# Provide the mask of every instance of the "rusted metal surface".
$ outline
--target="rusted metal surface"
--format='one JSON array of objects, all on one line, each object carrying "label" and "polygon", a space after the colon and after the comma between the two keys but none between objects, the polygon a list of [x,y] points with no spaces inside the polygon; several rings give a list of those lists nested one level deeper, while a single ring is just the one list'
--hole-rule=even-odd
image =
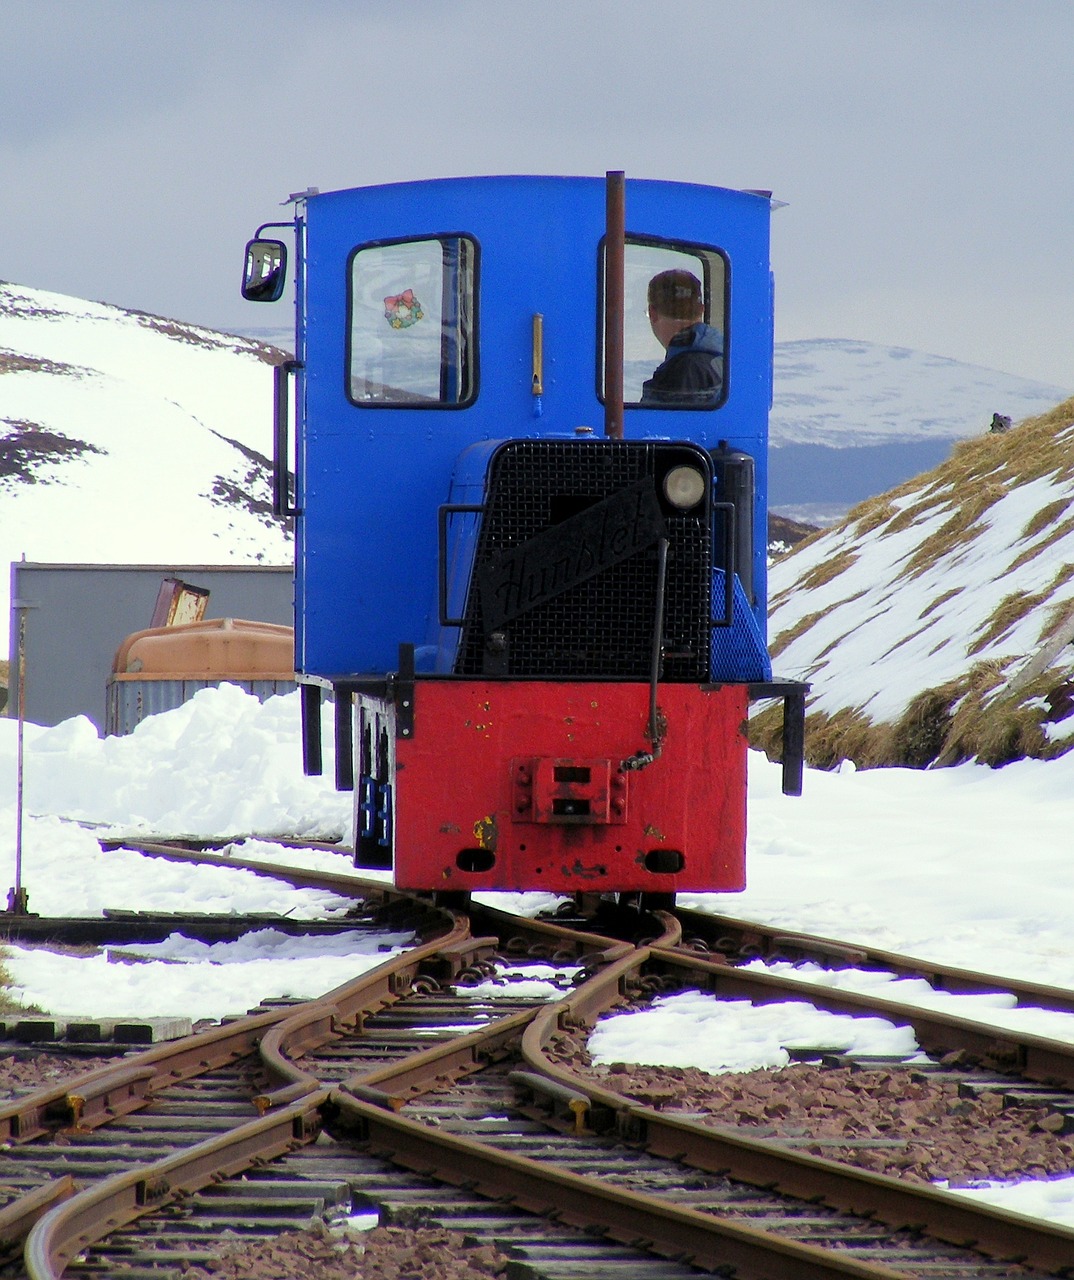
[{"label": "rusted metal surface", "polygon": [[343,872],[326,872],[187,848],[161,841],[124,840],[122,847],[171,861],[227,867],[244,870],[299,887],[321,888],[346,897],[373,902],[406,900],[427,909],[431,906],[427,899],[419,899],[416,895],[395,890],[390,885]]},{"label": "rusted metal surface", "polygon": [[360,1096],[360,1090],[374,1087],[403,1099],[481,1069],[491,1062],[505,1057],[518,1045],[525,1029],[538,1011],[534,1009],[520,1012],[498,1020],[480,1031],[460,1036],[447,1043],[407,1057],[405,1062],[386,1065],[351,1077],[340,1086],[344,1091]]},{"label": "rusted metal surface", "polygon": [[868,946],[770,926],[736,918],[680,909],[677,914],[685,933],[701,939],[714,950],[756,955],[760,958],[803,959],[888,971],[903,976],[924,978],[936,990],[956,994],[1007,992],[1015,996],[1019,1004],[1074,1013],[1074,992],[1040,983],[945,965]]},{"label": "rusted metal surface", "polygon": [[483,932],[494,932],[501,940],[502,951],[509,956],[514,955],[520,959],[535,956],[561,963],[584,958],[587,963],[601,963],[633,951],[631,942],[614,940],[605,935],[544,920],[517,916],[474,901],[469,908],[473,926]]},{"label": "rusted metal surface", "polygon": [[[468,937],[468,920],[464,917],[455,917],[454,928],[447,936],[414,948],[310,1003],[267,1032],[260,1045],[261,1061],[272,1080],[280,1083],[278,1089],[266,1091],[256,1097],[255,1104],[260,1111],[268,1111],[318,1087],[318,1079],[293,1061],[346,1032],[358,1031],[366,1017],[394,1003],[412,989],[426,963],[435,959],[444,948],[452,951]],[[483,940],[469,940],[477,944]]]},{"label": "rusted metal surface", "polygon": [[18,1199],[0,1210],[0,1262],[16,1257],[23,1247],[23,1243],[38,1220],[58,1204],[75,1194],[75,1183],[71,1177],[65,1176],[53,1180]]},{"label": "rusted metal surface", "polygon": [[[0,1141],[24,1142],[74,1124],[88,1128],[140,1107],[163,1087],[255,1054],[271,1027],[296,1013],[293,1009],[283,1008],[228,1023],[180,1040],[161,1045],[111,1066],[97,1069],[0,1106]],[[427,924],[439,919],[447,932],[386,961],[351,982],[304,1006],[303,1014],[312,1022],[330,1022],[333,1016],[354,1021],[363,1011],[383,1006],[409,987],[424,960],[444,946],[468,936],[467,918],[433,910],[426,913]],[[295,1084],[295,1079],[284,1072],[282,1084]]]},{"label": "rusted metal surface", "polygon": [[[24,1143],[78,1123],[85,1129],[136,1108],[161,1087],[190,1078],[254,1053],[265,1030],[283,1018],[290,1010],[278,1010],[217,1027],[180,1041],[164,1044],[125,1059],[121,1064],[95,1069],[49,1087],[38,1090],[0,1106],[0,1143]],[[109,1110],[108,1097],[115,1097],[115,1110]],[[138,1089],[130,1087],[137,1076]]]},{"label": "rusted metal surface", "polygon": [[528,1158],[492,1149],[476,1141],[439,1131],[340,1093],[333,1093],[326,1108],[325,1127],[333,1135],[391,1155],[392,1161],[425,1172],[449,1184],[476,1189],[488,1197],[565,1224],[599,1231],[624,1243],[711,1270],[718,1268],[762,1280],[832,1280],[836,1277],[858,1277],[862,1280],[906,1280],[906,1273],[789,1240],[598,1180],[544,1165]]},{"label": "rusted metal surface", "polygon": [[113,678],[118,680],[181,679],[208,679],[280,680],[294,682],[294,634],[292,628],[270,623],[225,618],[158,627],[136,632],[128,636],[119,647],[113,663]]},{"label": "rusted metal surface", "polygon": [[[1058,1272],[1074,1255],[1074,1232],[974,1206],[960,1197],[787,1150],[634,1103],[549,1061],[544,1047],[561,1027],[587,1025],[604,1009],[648,991],[668,972],[686,980],[728,975],[728,966],[659,947],[610,946],[607,938],[590,934],[581,953],[592,976],[559,1003],[510,1014],[482,1029],[357,1074],[332,1090],[319,1085],[313,1070],[297,1068],[289,1058],[345,1036],[361,1037],[366,1023],[416,990],[423,967],[444,951],[450,973],[490,941],[465,936],[466,919],[454,917],[448,933],[284,1017],[258,1026],[265,1061],[275,1058],[273,1076],[289,1082],[263,1102],[266,1114],[219,1138],[98,1185],[47,1215],[33,1230],[27,1252],[29,1280],[56,1280],[69,1259],[123,1223],[312,1138],[322,1121],[331,1132],[402,1165],[547,1218],[705,1268],[737,1268],[742,1277],[892,1277],[908,1273],[856,1257],[851,1250],[797,1242],[726,1217],[706,1214],[590,1176],[576,1175],[395,1114],[407,1101],[521,1053],[531,1072],[511,1075],[512,1084],[536,1097],[550,1127],[579,1137],[603,1132],[648,1155],[871,1219],[895,1229],[922,1229],[932,1238],[1007,1260],[1020,1255],[1033,1265]],[[125,1063],[110,1085],[102,1073],[93,1073],[79,1092],[68,1086],[62,1104],[96,1112],[121,1111],[156,1077],[143,1064],[170,1056],[158,1049]],[[546,951],[567,951],[556,927],[543,922],[538,934]],[[657,913],[660,940],[677,937],[678,929]],[[226,1052],[223,1041],[202,1061]],[[34,1113],[43,1129],[47,1107]]]},{"label": "rusted metal surface", "polygon": [[[651,949],[642,949],[593,977],[567,999],[537,1014],[523,1036],[522,1053],[526,1065],[569,1091],[586,1095],[590,1103],[588,1122],[595,1129],[615,1129],[622,1139],[648,1152],[809,1201],[874,1218],[896,1229],[922,1229],[935,1239],[979,1250],[1002,1260],[1024,1258],[1037,1267],[1055,1270],[1074,1260],[1074,1230],[1033,1221],[1018,1215],[981,1207],[951,1193],[854,1168],[816,1156],[784,1150],[731,1129],[722,1129],[645,1107],[609,1089],[594,1085],[548,1057],[546,1050],[559,1028],[592,1024],[599,1013],[618,1005],[626,991],[644,991],[645,967],[672,961],[668,954]],[[688,957],[673,958],[686,969],[694,962]],[[714,964],[707,968],[722,977],[727,968]],[[747,993],[735,988],[736,997]]]},{"label": "rusted metal surface", "polygon": [[68,1123],[82,1127],[94,1127],[118,1115],[126,1114],[145,1105],[146,1096],[158,1073],[154,1065],[145,1065],[140,1067],[121,1066],[78,1088],[68,1090],[65,1100],[70,1113]]},{"label": "rusted metal surface", "polygon": [[264,702],[269,696],[289,694],[297,687],[292,678],[202,677],[170,678],[112,677],[107,681],[105,733],[112,736],[124,736],[131,733],[148,716],[172,710],[182,705],[203,689],[217,687],[225,679]]},{"label": "rusted metal surface", "polygon": [[104,1180],[51,1210],[34,1226],[27,1241],[25,1259],[29,1280],[57,1280],[73,1257],[102,1236],[148,1212],[175,1202],[222,1177],[233,1176],[262,1161],[270,1160],[300,1144],[313,1141],[320,1133],[320,1110],[328,1091],[323,1091],[287,1108],[162,1160]]},{"label": "rusted metal surface", "polygon": [[625,293],[625,174],[621,171],[609,171],[606,176],[606,210],[604,316],[605,321],[604,372],[605,436],[614,439],[622,439],[624,426],[623,383]]},{"label": "rusted metal surface", "polygon": [[654,948],[652,964],[678,974],[682,982],[712,992],[719,997],[746,999],[759,1003],[804,999],[818,1008],[836,1013],[884,1017],[898,1024],[910,1024],[922,1049],[934,1054],[962,1051],[973,1059],[1039,1081],[1074,1089],[1074,1045],[1027,1033],[1020,1033],[893,999],[836,989],[787,976],[734,967],[709,961],[688,953]]},{"label": "rusted metal surface", "polygon": [[160,625],[128,635],[117,650],[107,685],[106,732],[115,736],[131,733],[146,716],[179,707],[199,690],[230,680],[262,700],[275,694],[288,693],[295,688],[293,628],[276,624],[228,618]]}]

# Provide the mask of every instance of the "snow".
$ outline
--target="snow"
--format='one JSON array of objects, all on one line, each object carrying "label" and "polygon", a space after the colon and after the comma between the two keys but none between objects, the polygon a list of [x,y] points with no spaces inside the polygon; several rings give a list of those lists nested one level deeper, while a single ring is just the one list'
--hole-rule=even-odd
[{"label": "snow", "polygon": [[857,1018],[820,1011],[801,1001],[754,1005],[747,1001],[725,1001],[696,991],[657,999],[648,1011],[610,1016],[599,1022],[590,1039],[589,1049],[595,1063],[634,1062],[662,1066],[693,1066],[713,1074],[780,1068],[791,1062],[788,1050],[797,1046],[820,1046],[853,1054],[914,1056],[917,1046],[911,1030],[874,1017]]},{"label": "snow", "polygon": [[[1074,876],[1069,875],[1069,797],[1074,786],[1074,753],[1049,762],[1024,761],[996,771],[972,763],[945,770],[808,771],[802,798],[781,795],[779,767],[750,753],[749,886],[742,895],[680,895],[681,906],[747,917],[783,929],[816,932],[945,963],[1074,989],[1074,953],[1069,944],[1069,920],[1074,917]],[[350,839],[350,799],[331,790],[331,760],[320,780],[301,776],[298,693],[259,702],[230,685],[201,692],[185,707],[151,718],[127,739],[103,739],[81,718],[52,728],[26,725],[23,878],[31,911],[96,916],[105,909],[342,915],[348,903],[322,891],[290,889],[241,870],[164,862],[123,850],[101,851],[99,836],[258,835],[233,846],[238,857],[347,871],[350,860],[333,850],[288,848],[272,840],[297,825],[310,840]],[[10,945],[4,962],[16,996],[60,1016],[220,1018],[273,996],[314,997],[356,975],[408,942],[401,935],[340,934],[304,939],[261,927],[235,942],[206,945],[175,936],[160,944],[122,948],[123,955],[57,956],[38,948]],[[803,1001],[753,1006],[694,993],[658,1000],[651,1010],[604,1020],[590,1042],[598,1061],[632,1060],[721,1071],[779,1067],[796,1045],[842,1046],[851,1054],[916,1053],[911,1030],[877,1019],[815,1012]],[[930,991],[923,981],[806,965],[794,969],[798,979],[956,1009],[963,1016],[1074,1041],[1074,1016],[1049,1011],[1013,1009],[1007,996],[954,996]],[[1074,1177],[964,1191],[1074,1227]],[[0,858],[9,886],[15,883],[16,722],[0,719]],[[573,974],[515,964],[478,989],[484,993],[559,998]],[[533,914],[554,900],[538,893],[484,895],[489,902]],[[105,973],[108,998],[87,994]]]},{"label": "snow", "polygon": [[[957,514],[957,496],[929,490],[929,481],[891,503],[895,513],[928,500],[928,507],[904,528],[861,529],[857,520],[850,521],[776,563],[770,571],[769,640],[792,635],[773,662],[778,676],[813,682],[808,710],[832,715],[848,708],[877,724],[896,722],[917,694],[965,676],[975,663],[996,662],[1010,680],[1046,645],[1052,620],[1074,606],[1074,580],[1063,580],[1062,567],[1074,559],[1074,531],[1053,518],[1027,537],[1032,518],[1053,504],[1074,502],[1074,479],[1045,476],[1022,482],[1004,482],[968,539],[952,538],[915,570],[908,563],[929,538]],[[994,634],[989,630],[1000,601],[1034,597],[1039,593],[1043,601]],[[842,569],[825,580],[809,580],[811,571],[825,579],[824,567],[834,560]],[[1053,731],[1056,741],[1074,734],[1073,718]],[[1062,432],[1069,442],[1074,430],[1069,426]]]},{"label": "snow", "polygon": [[[271,455],[272,376],[255,343],[67,297],[0,283],[0,374],[3,378],[0,441],[30,430],[76,442],[76,452],[50,452],[29,462],[30,480],[0,471],[0,616],[7,617],[9,597],[8,563],[24,556],[31,561],[67,563],[289,564],[294,558],[289,534],[263,513],[270,494],[267,467],[250,454]],[[246,496],[236,501],[224,501],[222,490]]]}]

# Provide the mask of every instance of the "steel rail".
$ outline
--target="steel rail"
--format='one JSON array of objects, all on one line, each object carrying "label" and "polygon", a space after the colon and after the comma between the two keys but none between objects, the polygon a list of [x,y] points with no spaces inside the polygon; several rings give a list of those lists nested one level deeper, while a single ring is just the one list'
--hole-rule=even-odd
[{"label": "steel rail", "polygon": [[191,850],[163,842],[125,840],[120,847],[172,861],[208,865],[248,871],[254,874],[280,880],[301,888],[320,888],[348,896],[371,900],[408,900],[428,906],[429,900],[409,891],[397,890],[391,884],[342,872],[330,872],[215,853],[205,850]]},{"label": "steel rail", "polygon": [[[163,842],[128,840],[119,846],[169,860],[244,870],[302,888],[322,888],[346,896],[355,894],[370,901],[399,902],[427,906],[431,903],[429,895],[396,888],[389,883],[340,872],[325,872],[289,864],[266,862],[199,850],[194,850]],[[522,917],[474,900],[467,906],[470,917],[481,931],[528,941],[544,957],[546,946],[554,946],[553,959],[560,959],[615,947],[628,948],[634,944],[549,920]],[[655,910],[647,915],[632,913],[638,922],[648,917],[659,930],[659,937],[647,939],[669,947],[681,943],[682,924],[675,914]]]},{"label": "steel rail", "polygon": [[[441,945],[431,944],[426,953],[409,961],[410,951],[393,966],[379,966],[361,979],[343,985],[298,1010],[266,1033],[259,1047],[260,1061],[277,1088],[262,1092],[253,1100],[261,1113],[286,1104],[320,1086],[319,1079],[293,1061],[345,1034],[361,1034],[366,1018],[395,1003],[417,987],[422,973],[437,967],[439,977],[451,980],[463,969],[494,950],[496,938],[453,937]],[[440,961],[442,966],[430,966],[430,961]]]},{"label": "steel rail", "polygon": [[840,1252],[787,1240],[774,1234],[562,1170],[400,1117],[390,1110],[336,1090],[320,1090],[287,1107],[182,1152],[101,1181],[47,1212],[31,1230],[24,1254],[27,1280],[60,1280],[71,1260],[107,1235],[149,1213],[176,1203],[205,1187],[315,1140],[322,1128],[340,1141],[354,1144],[390,1162],[557,1223],[594,1231],[629,1246],[712,1270],[731,1267],[751,1280],[905,1280],[905,1272],[855,1260]]},{"label": "steel rail", "polygon": [[[278,1087],[260,1094],[255,1102],[262,1111],[288,1103],[317,1085],[317,1078],[294,1061],[344,1034],[361,1034],[365,1019],[400,995],[396,983],[378,991],[345,988],[327,995],[316,1006],[303,1008],[270,1030],[263,1039],[259,1050],[263,1066]],[[479,908],[470,915],[485,927],[495,928],[496,936],[467,938],[465,946],[443,946],[436,955],[444,961],[444,972],[434,974],[443,981],[457,981],[460,964],[467,966],[491,953],[506,935],[517,939],[520,927],[529,938],[536,938],[543,955],[561,963],[575,959],[585,960],[584,973],[592,973],[634,952],[633,944],[609,942],[606,937],[540,921],[527,921],[494,908]],[[517,1038],[536,1010],[501,1018],[480,1031],[464,1035],[407,1058],[404,1064],[389,1065],[353,1078],[341,1087],[359,1089],[389,1084],[404,1097],[420,1092],[433,1078],[449,1079],[478,1069],[500,1053],[503,1045]],[[682,936],[677,921],[664,915],[658,922],[663,930],[661,937],[672,945]]]},{"label": "steel rail", "polygon": [[[0,1142],[22,1143],[66,1127],[92,1128],[146,1106],[161,1089],[256,1054],[263,1037],[276,1024],[295,1015],[295,1009],[287,1007],[239,1019],[135,1054],[118,1063],[91,1070],[0,1105]],[[407,989],[423,966],[447,949],[456,954],[469,937],[468,919],[442,911],[445,932],[384,962],[303,1008],[318,1010],[325,1003],[356,1011],[369,999],[371,1007],[395,997],[393,993]]]},{"label": "steel rail", "polygon": [[[518,1083],[540,1098],[539,1076],[551,1081],[556,1088],[544,1099],[546,1111],[561,1115],[563,1094],[589,1099],[589,1114],[581,1119],[575,1102],[566,1124],[585,1123],[598,1132],[614,1128],[619,1138],[656,1156],[674,1159],[702,1170],[847,1212],[873,1217],[894,1229],[922,1230],[932,1238],[1002,1259],[1024,1258],[1040,1268],[1059,1270],[1074,1260],[1074,1230],[998,1209],[981,1208],[953,1193],[863,1170],[745,1136],[735,1129],[710,1125],[648,1107],[578,1075],[548,1057],[547,1048],[560,1030],[592,1025],[599,1013],[615,1006],[627,994],[645,989],[645,966],[672,964],[697,973],[697,958],[647,948],[596,975],[561,1002],[538,1011],[522,1037],[522,1057],[533,1075]],[[707,967],[722,978],[729,970],[716,962]]]},{"label": "steel rail", "polygon": [[630,1246],[709,1270],[729,1270],[754,1280],[834,1280],[835,1276],[865,1280],[906,1280],[906,1272],[851,1259],[846,1253],[794,1242],[765,1231],[571,1172],[433,1128],[336,1090],[325,1106],[324,1127],[331,1135],[420,1173],[562,1224],[596,1232]]},{"label": "steel rail", "polygon": [[[278,1049],[285,1041],[294,1053],[360,1029],[365,1018],[392,1004],[412,990],[426,964],[449,979],[496,947],[496,937],[471,938],[466,917],[451,915],[451,931],[382,964],[288,1015],[276,1012],[195,1037],[200,1049],[206,1036],[226,1044],[245,1026],[255,1037],[241,1039],[242,1056],[255,1046],[275,1078],[286,1077],[285,1087],[252,1100],[268,1125],[253,1120],[224,1136],[91,1187],[60,1209],[48,1212],[25,1196],[7,1211],[12,1223],[10,1243],[32,1228],[25,1250],[30,1278],[60,1276],[68,1261],[97,1239],[146,1212],[172,1202],[211,1182],[278,1154],[317,1134],[309,1114],[326,1096],[317,1079],[284,1060]],[[175,1060],[177,1045],[170,1045],[135,1056],[117,1068],[92,1072],[49,1092],[52,1124],[84,1116],[95,1123],[147,1104],[157,1090],[161,1065]],[[436,1078],[477,1070],[517,1042],[533,1011],[523,1011],[448,1044],[450,1067],[437,1052]],[[545,925],[537,931],[543,944],[554,944],[558,955],[566,948],[597,963],[631,949],[628,944],[611,944],[603,937]],[[380,1106],[393,1106],[393,1099],[358,1080],[351,1082],[357,1098],[375,1097]],[[426,1053],[410,1058],[415,1079],[427,1079]],[[51,1186],[33,1193],[33,1201],[58,1199],[61,1189]],[[87,1114],[85,1102],[100,1097],[102,1104]],[[166,1083],[191,1075],[167,1071]],[[502,922],[513,931],[518,920],[504,915]],[[48,1109],[40,1104],[31,1113],[41,1118]],[[291,1124],[295,1117],[304,1117],[299,1132]],[[662,936],[674,939],[677,930],[669,927]],[[200,1064],[208,1070],[213,1063],[203,1055]],[[29,1136],[30,1126],[25,1117],[21,1128]]]},{"label": "steel rail", "polygon": [[[441,1046],[434,1046],[397,1064],[386,1064],[343,1081],[338,1091],[397,1110],[411,1098],[489,1065],[520,1037],[520,1054],[531,1073],[513,1073],[512,1080],[538,1100],[537,1109],[545,1120],[550,1112],[564,1131],[614,1131],[621,1140],[653,1155],[841,1211],[871,1217],[894,1229],[921,1230],[934,1239],[1006,1260],[1023,1256],[1040,1268],[1057,1269],[1074,1258],[1074,1231],[1012,1213],[978,1206],[953,1193],[864,1170],[744,1135],[736,1129],[709,1125],[644,1106],[578,1075],[547,1057],[547,1047],[560,1029],[592,1025],[598,1015],[651,983],[645,967],[666,958],[656,948],[644,948],[616,958],[562,1001],[508,1018]],[[696,963],[693,957],[674,957],[686,967]]]},{"label": "steel rail", "polygon": [[723,997],[748,999],[758,1004],[800,999],[829,1012],[883,1017],[912,1027],[921,1047],[932,1054],[944,1054],[958,1049],[1000,1071],[1011,1072],[1035,1081],[1074,1089],[1074,1044],[1011,1029],[893,999],[832,988],[788,975],[778,975],[728,965],[725,961],[711,961],[688,951],[651,948],[652,966],[680,973],[683,981]]},{"label": "steel rail", "polygon": [[[491,1149],[469,1139],[442,1134],[393,1113],[405,1097],[486,1064],[521,1038],[524,1059],[558,1085],[557,1105],[596,1127],[617,1127],[623,1140],[659,1156],[881,1220],[895,1227],[925,1228],[934,1238],[1007,1258],[1018,1254],[1043,1267],[1061,1268],[1074,1254],[1074,1232],[1048,1227],[1017,1215],[975,1210],[959,1197],[846,1167],[657,1112],[580,1079],[547,1059],[543,1046],[560,1027],[591,1022],[597,1012],[653,981],[652,969],[671,965],[690,975],[698,971],[699,959],[653,947],[608,960],[602,972],[558,1004],[501,1019],[490,1027],[420,1053],[397,1066],[362,1073],[333,1090],[316,1090],[292,1104],[254,1121],[223,1137],[98,1185],[46,1215],[34,1229],[27,1250],[30,1280],[55,1280],[71,1257],[121,1224],[314,1136],[320,1120],[312,1114],[320,1107],[325,1127],[401,1164],[564,1223],[606,1231],[614,1240],[703,1266],[738,1266],[751,1277],[892,1277],[906,1274],[712,1217]],[[297,1015],[321,1035],[340,1014],[338,1005],[322,997]],[[538,1093],[542,1085],[513,1076],[514,1083]],[[904,1203],[893,1212],[891,1194]],[[270,1122],[284,1118],[282,1131]]]},{"label": "steel rail", "polygon": [[390,1063],[354,1074],[339,1084],[339,1090],[360,1098],[375,1090],[395,1111],[412,1098],[476,1072],[511,1055],[520,1044],[523,1032],[539,1011],[537,1007],[500,1018],[476,1031],[467,1033],[409,1056],[401,1063]]},{"label": "steel rail", "polygon": [[57,1204],[73,1196],[76,1189],[74,1179],[67,1175],[52,1180],[31,1192],[25,1194],[0,1210],[0,1262],[12,1261],[22,1249],[24,1241],[36,1223],[41,1218]]},{"label": "steel rail", "polygon": [[[468,937],[467,918],[444,912],[451,925],[448,932],[390,959],[298,1010],[283,1009],[249,1017],[136,1054],[118,1064],[92,1070],[27,1095],[0,1108],[0,1132],[8,1144],[24,1143],[66,1128],[93,1129],[145,1107],[170,1086],[253,1056],[280,1021],[326,1021],[338,1031],[394,1001],[411,988],[424,966],[446,952],[454,965],[460,963]],[[70,1180],[60,1178],[20,1197],[0,1211],[0,1252],[13,1249],[44,1211],[41,1205],[72,1193]],[[251,1098],[251,1107],[262,1115],[316,1092],[321,1086],[313,1077],[304,1077],[290,1090]],[[486,947],[489,939],[477,939],[475,946]]]},{"label": "steel rail", "polygon": [[71,1260],[96,1241],[145,1214],[177,1202],[208,1185],[286,1153],[316,1139],[320,1131],[320,1111],[329,1091],[323,1090],[292,1105],[165,1158],[102,1180],[49,1211],[33,1226],[25,1245],[24,1260],[29,1280],[58,1280]]},{"label": "steel rail", "polygon": [[[862,944],[727,916],[678,908],[674,914],[678,930],[687,929],[714,950],[723,946],[752,949],[760,955],[839,961],[857,967],[876,968],[927,980],[935,989],[955,994],[1007,992],[1015,996],[1018,1004],[1074,1013],[1074,991],[1026,980],[959,968]],[[396,889],[389,884],[348,874],[327,872],[185,849],[162,842],[124,841],[121,846],[168,859],[241,869],[303,887],[322,888],[345,895],[356,892],[368,899],[422,901],[421,896]],[[539,938],[542,928],[557,928],[542,921],[525,921],[474,901],[471,915],[514,920],[517,928]],[[679,942],[661,938],[657,945],[674,946]]]},{"label": "steel rail", "polygon": [[[832,1280],[833,1276],[893,1280],[906,1272],[847,1258],[846,1254],[785,1240],[767,1232],[673,1205],[656,1198],[610,1186],[595,1179],[551,1169],[537,1161],[489,1149],[479,1142],[443,1133],[390,1113],[390,1099],[370,1100],[347,1095],[343,1090],[321,1090],[288,1107],[188,1150],[108,1179],[48,1213],[32,1230],[25,1254],[28,1280],[58,1280],[70,1260],[104,1236],[147,1213],[179,1201],[202,1188],[314,1140],[322,1126],[339,1139],[357,1143],[382,1158],[559,1223],[598,1231],[631,1246],[712,1269],[734,1266],[755,1280]],[[1008,1257],[1023,1246],[1018,1232],[1026,1223],[1015,1215],[995,1214]],[[1056,1266],[1070,1260],[1069,1232],[1068,1239]],[[964,1246],[973,1242],[962,1235],[953,1241]],[[681,1159],[681,1151],[654,1152]],[[826,1163],[799,1157],[802,1164]],[[814,1183],[809,1199],[818,1199]]]},{"label": "steel rail", "polygon": [[752,950],[761,958],[836,960],[847,966],[886,970],[902,976],[924,978],[935,989],[953,994],[1011,993],[1019,1004],[1074,1013],[1074,991],[1031,981],[960,968],[852,942],[762,924],[733,917],[680,909],[676,913],[684,929],[716,949]]}]

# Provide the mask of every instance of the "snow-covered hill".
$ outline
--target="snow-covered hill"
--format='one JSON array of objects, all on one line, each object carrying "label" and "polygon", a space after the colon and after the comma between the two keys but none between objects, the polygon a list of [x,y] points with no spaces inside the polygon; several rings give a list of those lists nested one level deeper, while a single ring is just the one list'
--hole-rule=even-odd
[{"label": "snow-covered hill", "polygon": [[[957,446],[952,457],[935,470],[854,509],[841,524],[800,545],[773,567],[770,579],[770,641],[777,674],[811,681],[806,755],[816,763],[944,763],[975,757],[997,764],[1026,755],[1049,756],[1074,746],[1074,401],[1069,400],[1003,434],[989,434]],[[759,718],[756,731],[770,742],[774,726]]]},{"label": "snow-covered hill", "polygon": [[1074,392],[1074,384],[1063,389],[913,350],[849,340],[818,339],[776,344],[773,400],[769,492],[772,510],[814,525],[834,524],[853,505],[935,467],[948,456],[955,442],[987,432],[994,413],[1017,421],[1046,411]]},{"label": "snow-covered hill", "polygon": [[22,556],[39,561],[106,563],[289,564],[292,556],[289,534],[271,514],[270,466],[272,408],[271,349],[257,342],[103,305],[0,282],[0,617],[7,617],[9,575],[3,565]]},{"label": "snow-covered hill", "polygon": [[842,448],[961,440],[987,431],[994,412],[1018,420],[1046,412],[1074,392],[1074,385],[1061,388],[914,350],[853,340],[814,339],[776,344],[774,358],[774,402],[769,425],[772,446],[805,445]]}]

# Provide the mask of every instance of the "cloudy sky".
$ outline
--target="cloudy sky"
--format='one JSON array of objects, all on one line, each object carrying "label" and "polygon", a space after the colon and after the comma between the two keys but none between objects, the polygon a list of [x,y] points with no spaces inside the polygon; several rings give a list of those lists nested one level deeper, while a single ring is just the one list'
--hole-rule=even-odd
[{"label": "cloudy sky", "polygon": [[773,218],[779,338],[851,337],[902,345],[1069,387],[1074,383],[1074,122],[1069,74],[1074,8],[1067,0],[535,0],[180,0],[0,0],[0,162],[5,206],[0,278],[229,329],[288,322],[286,315],[240,302],[237,287],[243,245],[258,223],[280,217],[289,192],[469,173],[627,173],[768,190],[789,204]]}]

